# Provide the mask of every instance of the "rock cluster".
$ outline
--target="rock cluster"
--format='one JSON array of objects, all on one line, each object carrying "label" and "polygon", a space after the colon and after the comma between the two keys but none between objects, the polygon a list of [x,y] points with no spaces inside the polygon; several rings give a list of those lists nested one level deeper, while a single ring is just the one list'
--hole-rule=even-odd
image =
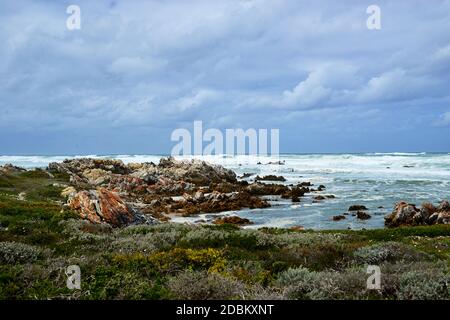
[{"label": "rock cluster", "polygon": [[403,201],[397,203],[394,208],[393,212],[385,217],[385,225],[389,227],[394,227],[410,225],[414,226],[417,225],[450,224],[450,205],[448,201],[444,200],[436,207],[429,203],[423,204],[421,208],[417,208],[414,204],[410,204]]},{"label": "rock cluster", "polygon": [[26,171],[25,169],[15,166],[11,164],[6,164],[2,166],[0,166],[0,174],[7,174],[19,172],[23,172]]},{"label": "rock cluster", "polygon": [[[135,223],[162,221],[168,220],[173,215],[187,216],[202,213],[216,213],[226,211],[239,210],[243,208],[266,208],[271,204],[259,196],[276,195],[299,203],[301,197],[310,191],[308,182],[288,186],[284,184],[255,182],[251,183],[237,179],[234,172],[223,167],[196,160],[179,161],[170,157],[161,159],[159,164],[149,163],[139,163],[125,164],[119,160],[80,158],[49,164],[48,171],[69,174],[71,186],[63,190],[63,196],[68,197],[67,206],[79,213],[82,218],[95,222],[106,222],[114,226],[120,226]],[[285,181],[284,176],[268,176],[262,177],[262,180]]]}]

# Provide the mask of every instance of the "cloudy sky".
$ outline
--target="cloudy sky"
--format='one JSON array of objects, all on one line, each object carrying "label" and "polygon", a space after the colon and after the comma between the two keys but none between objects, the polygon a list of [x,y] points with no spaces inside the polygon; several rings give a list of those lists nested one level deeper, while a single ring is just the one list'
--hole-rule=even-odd
[{"label": "cloudy sky", "polygon": [[[192,128],[193,120],[202,120],[205,128],[280,128],[280,152],[380,152],[403,151],[450,151],[450,0],[415,1],[411,0],[384,1],[212,0],[132,1],[18,1],[0,0],[0,154],[52,154],[169,153],[174,144],[169,136],[175,128]],[[81,30],[67,30],[67,7],[72,3],[81,7]],[[368,30],[366,7],[376,3],[381,9],[381,30]]]}]

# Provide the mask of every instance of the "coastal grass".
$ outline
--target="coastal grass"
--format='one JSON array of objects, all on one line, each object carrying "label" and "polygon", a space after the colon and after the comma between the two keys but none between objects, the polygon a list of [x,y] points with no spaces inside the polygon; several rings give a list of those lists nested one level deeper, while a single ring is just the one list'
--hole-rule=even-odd
[{"label": "coastal grass", "polygon": [[[445,225],[368,230],[297,231],[277,228],[244,229],[231,225],[188,225],[165,223],[151,226],[139,225],[117,228],[104,224],[94,224],[79,219],[74,212],[62,209],[60,191],[68,178],[63,176],[49,175],[42,171],[32,171],[0,176],[0,299],[403,299],[449,299],[450,265],[450,227]],[[378,265],[383,273],[381,290],[368,290],[366,286],[368,265]],[[67,289],[65,269],[70,265],[79,265],[81,270],[81,290]]]}]

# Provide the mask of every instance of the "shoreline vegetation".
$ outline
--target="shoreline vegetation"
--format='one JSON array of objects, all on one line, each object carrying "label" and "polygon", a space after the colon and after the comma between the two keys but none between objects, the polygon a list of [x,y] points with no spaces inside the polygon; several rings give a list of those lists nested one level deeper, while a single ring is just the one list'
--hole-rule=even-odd
[{"label": "shoreline vegetation", "polygon": [[[265,208],[271,205],[263,196],[278,196],[298,203],[305,194],[313,194],[315,201],[325,201],[334,196],[326,193],[326,186],[314,186],[308,180],[295,185],[286,185],[282,176],[258,176],[251,182],[238,178],[233,171],[201,161],[177,161],[171,158],[162,158],[159,163],[124,164],[118,160],[92,159],[84,158],[49,164],[47,169],[26,170],[12,165],[0,166],[0,299],[450,299],[450,205],[445,200],[436,206],[428,203],[418,207],[404,202],[396,203],[392,214],[386,217],[386,229],[305,231],[301,225],[287,229],[274,228],[242,229],[253,221],[236,217],[214,217],[215,213],[246,208]],[[65,268],[70,265],[78,265],[81,270],[81,290],[69,290],[66,286]],[[381,271],[381,289],[367,289],[367,265],[378,265]],[[211,213],[211,219],[194,225],[171,223],[171,218],[177,216],[194,216],[199,213]],[[335,219],[370,219],[370,213],[362,206],[355,204],[345,213]]]}]

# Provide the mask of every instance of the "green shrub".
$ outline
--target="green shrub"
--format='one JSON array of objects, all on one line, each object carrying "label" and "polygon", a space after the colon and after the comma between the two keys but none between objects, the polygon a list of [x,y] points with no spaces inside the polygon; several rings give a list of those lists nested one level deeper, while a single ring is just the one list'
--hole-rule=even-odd
[{"label": "green shrub", "polygon": [[428,257],[426,255],[416,251],[409,246],[396,242],[386,242],[384,243],[379,243],[371,246],[359,248],[354,253],[355,260],[359,263],[366,264],[379,264],[386,261],[390,262],[395,261],[413,261],[423,259]]},{"label": "green shrub", "polygon": [[25,244],[16,242],[0,242],[0,262],[3,264],[8,264],[29,263],[33,262],[38,259],[38,258],[42,252],[39,248]]},{"label": "green shrub", "polygon": [[436,270],[413,270],[401,275],[400,280],[399,297],[400,299],[415,300],[425,300],[450,299],[450,275]]},{"label": "green shrub", "polygon": [[167,286],[175,299],[200,300],[217,300],[234,299],[243,295],[244,285],[237,280],[215,273],[209,273],[202,271],[198,272],[192,271],[184,271],[169,279]]}]

